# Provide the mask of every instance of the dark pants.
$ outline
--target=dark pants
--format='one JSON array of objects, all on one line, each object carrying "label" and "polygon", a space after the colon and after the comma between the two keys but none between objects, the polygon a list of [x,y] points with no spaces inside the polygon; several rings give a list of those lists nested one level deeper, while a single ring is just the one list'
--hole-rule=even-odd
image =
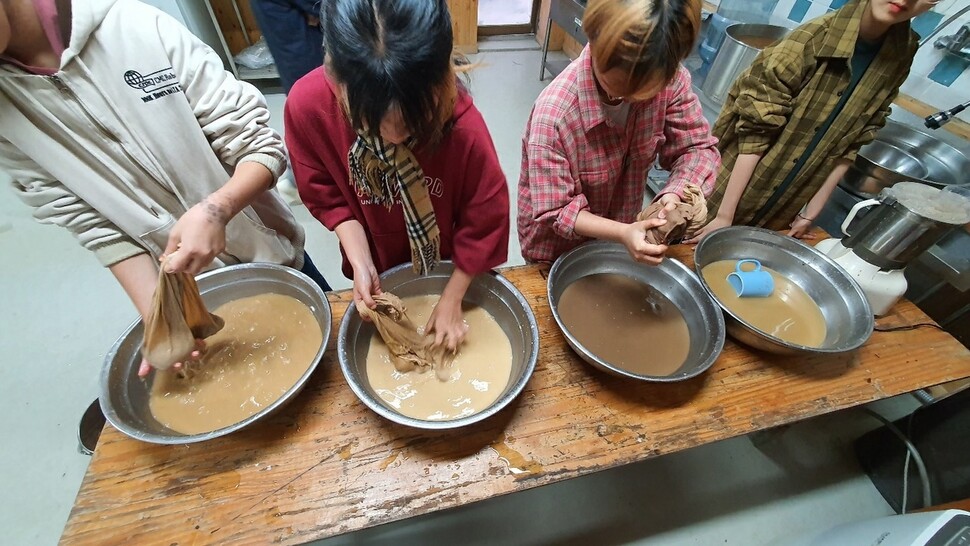
[{"label": "dark pants", "polygon": [[288,93],[293,84],[307,73],[323,64],[323,36],[320,26],[310,26],[304,17],[308,14],[318,17],[320,12],[305,11],[320,4],[306,0],[251,0],[251,8],[276,64],[284,91]]},{"label": "dark pants", "polygon": [[331,291],[332,289],[328,283],[316,267],[309,255],[305,251],[304,256],[304,261],[303,266],[300,271],[309,277],[325,292]]}]

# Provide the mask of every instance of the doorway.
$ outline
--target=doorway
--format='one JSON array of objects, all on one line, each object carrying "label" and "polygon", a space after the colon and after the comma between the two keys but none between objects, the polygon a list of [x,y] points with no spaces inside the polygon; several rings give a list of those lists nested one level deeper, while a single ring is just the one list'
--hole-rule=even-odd
[{"label": "doorway", "polygon": [[478,36],[491,36],[534,33],[539,5],[539,0],[479,0],[478,21]]}]

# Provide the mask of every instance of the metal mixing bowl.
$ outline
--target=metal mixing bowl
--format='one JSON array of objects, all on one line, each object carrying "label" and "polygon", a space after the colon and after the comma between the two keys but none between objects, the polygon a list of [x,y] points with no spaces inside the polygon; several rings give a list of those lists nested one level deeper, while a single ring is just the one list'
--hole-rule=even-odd
[{"label": "metal mixing bowl", "polygon": [[[593,241],[580,246],[562,255],[554,264],[547,279],[549,303],[554,317],[570,346],[584,360],[593,366],[609,373],[641,380],[657,382],[681,381],[698,375],[709,369],[722,351],[725,338],[725,322],[720,310],[690,269],[675,259],[664,259],[658,267],[635,262],[622,245],[603,241]],[[676,306],[687,323],[691,346],[686,360],[680,368],[668,376],[654,376],[637,374],[612,365],[589,351],[566,329],[558,312],[558,303],[565,289],[571,284],[584,277],[600,273],[614,273],[635,279],[658,290]]]},{"label": "metal mixing bowl", "polygon": [[[373,411],[393,422],[422,429],[438,430],[459,428],[481,421],[497,413],[512,401],[524,388],[533,373],[538,358],[539,342],[537,323],[531,308],[523,296],[506,278],[495,272],[476,276],[466,292],[463,302],[477,305],[492,315],[511,343],[512,355],[512,368],[509,382],[502,394],[486,408],[472,415],[452,420],[423,420],[402,415],[382,400],[370,385],[366,371],[366,359],[371,338],[378,334],[373,324],[364,322],[352,302],[342,318],[337,344],[339,364],[349,385],[358,398]],[[381,275],[381,289],[402,298],[426,295],[441,295],[454,269],[454,264],[442,261],[427,277],[415,274],[410,263],[395,267]]]},{"label": "metal mixing bowl", "polygon": [[[727,315],[727,331],[734,338],[750,346],[770,352],[784,354],[813,353],[838,353],[856,349],[868,340],[874,327],[874,318],[868,302],[861,288],[847,272],[825,255],[795,238],[760,228],[741,226],[732,226],[717,230],[704,238],[696,247],[694,258],[696,270],[705,288],[718,303]],[[736,260],[753,258],[797,284],[818,304],[827,326],[826,337],[820,347],[809,347],[791,343],[759,330],[740,318],[714,295],[701,273],[704,266],[722,260]]]},{"label": "metal mixing bowl", "polygon": [[152,415],[148,404],[154,373],[144,380],[137,376],[144,330],[142,320],[135,321],[115,343],[106,356],[100,380],[101,386],[100,404],[105,417],[114,427],[132,438],[157,444],[188,444],[223,436],[241,429],[275,412],[298,394],[321,360],[329,341],[332,315],[329,303],[322,289],[307,276],[293,269],[277,265],[252,263],[230,266],[202,274],[197,280],[204,302],[210,310],[235,299],[269,293],[280,294],[296,298],[310,308],[322,331],[323,341],[311,366],[279,399],[243,421],[211,432],[196,434],[185,434],[171,430],[157,421]]},{"label": "metal mixing bowl", "polygon": [[842,188],[864,198],[872,198],[883,189],[903,181],[918,182],[938,187],[966,184],[965,174],[970,171],[970,158],[966,154],[927,131],[908,126],[889,119],[886,126],[877,133],[874,141],[860,148],[856,159],[839,183]]}]

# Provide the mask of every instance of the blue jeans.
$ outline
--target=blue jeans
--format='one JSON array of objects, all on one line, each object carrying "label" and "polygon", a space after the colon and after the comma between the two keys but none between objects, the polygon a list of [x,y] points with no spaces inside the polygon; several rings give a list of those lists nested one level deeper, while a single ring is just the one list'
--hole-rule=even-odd
[{"label": "blue jeans", "polygon": [[258,23],[276,64],[284,91],[288,93],[293,84],[299,79],[323,63],[323,35],[320,26],[310,26],[306,20],[306,15],[319,16],[319,3],[312,0],[253,0],[250,2],[253,14]]},{"label": "blue jeans", "polygon": [[332,289],[315,265],[308,254],[304,251],[304,261],[303,266],[300,271],[309,277],[325,292],[331,291]]}]

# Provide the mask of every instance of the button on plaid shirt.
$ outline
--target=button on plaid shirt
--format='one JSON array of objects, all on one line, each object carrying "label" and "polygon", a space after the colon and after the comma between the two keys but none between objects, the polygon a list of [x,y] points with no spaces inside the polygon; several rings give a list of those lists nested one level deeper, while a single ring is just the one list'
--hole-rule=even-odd
[{"label": "button on plaid shirt", "polygon": [[561,254],[588,240],[574,232],[577,215],[584,209],[599,216],[626,223],[633,222],[643,203],[647,173],[659,156],[660,166],[672,174],[663,192],[681,195],[687,182],[699,185],[707,196],[711,193],[720,158],[699,101],[691,89],[691,79],[686,69],[680,67],[673,80],[652,100],[632,103],[625,128],[615,126],[607,114],[598,94],[588,48],[541,93],[534,107],[523,139],[521,170],[518,192],[518,231],[523,257],[531,261],[553,261]]}]

